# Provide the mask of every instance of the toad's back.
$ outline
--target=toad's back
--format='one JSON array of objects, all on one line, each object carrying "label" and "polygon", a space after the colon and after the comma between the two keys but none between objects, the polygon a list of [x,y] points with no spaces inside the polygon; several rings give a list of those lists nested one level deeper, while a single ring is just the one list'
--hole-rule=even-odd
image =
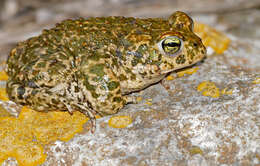
[{"label": "toad's back", "polygon": [[[72,68],[78,66],[79,58],[95,54],[97,50],[103,48],[111,51],[116,49],[115,47],[120,48],[125,52],[135,48],[137,43],[142,41],[144,37],[155,38],[163,31],[171,30],[167,21],[159,18],[140,19],[120,17],[102,17],[100,18],[90,18],[86,20],[82,19],[72,20],[66,20],[57,24],[54,28],[47,30],[43,30],[41,36],[33,37],[23,42],[18,43],[17,47],[11,51],[8,61],[9,68],[8,75],[18,80],[16,81],[22,81],[27,78],[35,80],[39,80],[38,77],[45,77],[38,72],[48,72],[48,76],[55,77],[49,80],[57,80],[59,73],[63,73],[61,80],[65,76],[69,74]],[[140,38],[136,38],[128,41],[126,38],[135,37],[136,34],[142,37]],[[150,42],[157,40],[150,39]],[[22,72],[24,75],[18,74]],[[107,48],[111,46],[111,49]]]}]

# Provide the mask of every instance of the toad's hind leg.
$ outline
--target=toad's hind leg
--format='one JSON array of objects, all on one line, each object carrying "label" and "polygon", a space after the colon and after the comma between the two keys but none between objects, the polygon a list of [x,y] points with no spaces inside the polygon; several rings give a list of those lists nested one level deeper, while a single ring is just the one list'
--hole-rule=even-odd
[{"label": "toad's hind leg", "polygon": [[61,102],[57,101],[58,98],[59,100],[59,94],[55,94],[50,91],[50,88],[44,87],[27,87],[22,83],[10,81],[8,82],[7,83],[7,92],[10,100],[14,101],[16,103],[23,105],[27,105],[31,108],[37,111],[47,112],[53,110],[64,110],[66,109],[65,105]]},{"label": "toad's hind leg", "polygon": [[95,130],[96,122],[95,116],[97,113],[92,107],[89,101],[83,99],[83,95],[81,91],[78,91],[74,88],[77,87],[77,82],[73,81],[66,83],[62,83],[58,84],[54,87],[50,88],[46,87],[40,87],[34,88],[30,87],[26,87],[21,83],[11,81],[7,83],[7,90],[9,98],[13,101],[22,105],[26,105],[36,111],[46,112],[56,110],[67,111],[71,113],[75,111],[79,111],[86,115],[90,120],[92,125],[91,130],[92,134]]}]

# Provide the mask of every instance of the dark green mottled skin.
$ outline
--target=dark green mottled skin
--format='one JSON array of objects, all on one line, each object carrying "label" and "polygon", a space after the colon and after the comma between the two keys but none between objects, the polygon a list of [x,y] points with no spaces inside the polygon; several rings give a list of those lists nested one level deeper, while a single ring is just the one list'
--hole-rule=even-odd
[{"label": "dark green mottled skin", "polygon": [[[7,62],[9,79],[7,85],[7,91],[11,100],[23,105],[28,105],[37,111],[66,110],[71,112],[78,110],[93,118],[96,113],[103,115],[116,113],[128,102],[136,101],[125,94],[140,90],[162,79],[167,73],[193,64],[204,58],[206,53],[205,49],[199,37],[194,34],[192,30],[192,20],[184,13],[180,12],[176,12],[167,19],[153,18],[144,19],[116,17],[90,18],[86,19],[66,20],[58,24],[54,28],[47,30],[43,30],[42,34],[19,43],[11,52]],[[175,36],[179,38],[183,41],[183,49],[172,57],[164,53],[160,48],[159,42],[169,36]]]}]

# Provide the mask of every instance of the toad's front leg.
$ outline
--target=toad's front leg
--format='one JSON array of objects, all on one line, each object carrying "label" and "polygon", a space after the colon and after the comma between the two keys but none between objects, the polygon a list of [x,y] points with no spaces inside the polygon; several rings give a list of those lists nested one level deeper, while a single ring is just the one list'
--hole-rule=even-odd
[{"label": "toad's front leg", "polygon": [[101,61],[89,61],[88,66],[82,66],[79,71],[75,73],[75,77],[73,77],[77,79],[77,89],[83,94],[84,104],[82,102],[74,103],[73,105],[80,108],[80,110],[92,120],[93,128],[94,126],[94,115],[97,114],[102,115],[100,116],[115,114],[126,104],[135,100],[131,99],[121,93],[120,81],[119,80],[114,73],[108,66],[107,63]]}]

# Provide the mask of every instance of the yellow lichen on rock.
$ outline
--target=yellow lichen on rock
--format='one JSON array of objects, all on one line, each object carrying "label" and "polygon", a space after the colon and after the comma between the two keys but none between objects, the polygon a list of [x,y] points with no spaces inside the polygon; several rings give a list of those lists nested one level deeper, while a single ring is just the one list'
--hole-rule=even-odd
[{"label": "yellow lichen on rock", "polygon": [[33,131],[37,139],[38,140],[44,144],[47,144],[53,141],[59,140],[63,141],[67,141],[71,139],[75,134],[82,131],[83,129],[83,125],[88,119],[85,115],[77,111],[73,113],[73,115],[69,114],[68,112],[54,111],[46,113],[37,112],[33,110],[24,107],[20,115],[21,119],[25,122],[31,126],[33,126],[34,130]]},{"label": "yellow lichen on rock", "polygon": [[203,81],[205,82],[200,83],[197,88],[197,91],[203,92],[202,93],[203,96],[208,96],[214,98],[218,98],[220,95],[219,88],[217,88],[215,84],[213,82],[207,81]]},{"label": "yellow lichen on rock", "polygon": [[256,152],[256,157],[260,163],[260,154],[257,154]]},{"label": "yellow lichen on rock", "polygon": [[151,106],[152,106],[152,102],[145,102],[146,105]]},{"label": "yellow lichen on rock", "polygon": [[138,96],[136,99],[137,102],[141,102],[142,101],[142,97]]},{"label": "yellow lichen on rock", "polygon": [[147,102],[152,102],[154,100],[151,98],[146,99]]},{"label": "yellow lichen on rock", "polygon": [[114,116],[110,118],[108,122],[108,125],[113,128],[124,128],[131,124],[132,122],[132,118],[129,116]]},{"label": "yellow lichen on rock", "polygon": [[251,82],[254,84],[260,84],[260,77],[257,78],[253,81]]},{"label": "yellow lichen on rock", "polygon": [[166,77],[166,80],[169,81],[174,80],[174,77],[171,75],[170,75]]},{"label": "yellow lichen on rock", "polygon": [[232,95],[233,93],[233,89],[223,88],[225,89],[221,90],[221,94],[224,95]]},{"label": "yellow lichen on rock", "polygon": [[7,95],[6,90],[5,88],[0,88],[0,100],[4,101],[8,101],[9,99]]},{"label": "yellow lichen on rock", "polygon": [[43,153],[44,151],[43,147],[38,143],[36,142],[31,142],[26,145],[21,146],[16,148],[16,150],[13,157],[15,157],[18,162],[19,166],[33,166],[41,164],[45,161],[46,157],[46,154]]},{"label": "yellow lichen on rock", "polygon": [[199,68],[197,67],[193,67],[195,68],[187,68],[178,72],[177,71],[177,76],[180,77],[182,77],[186,74],[191,75],[195,73],[195,71],[196,73]]},{"label": "yellow lichen on rock", "polygon": [[8,157],[6,154],[1,152],[1,148],[0,150],[0,165],[3,161],[4,163],[4,159],[5,161]]},{"label": "yellow lichen on rock", "polygon": [[[23,146],[27,146],[29,142],[26,140],[31,140],[33,139],[31,134],[29,130],[27,134],[27,126],[26,126],[22,123],[20,123],[18,119],[13,117],[1,117],[0,120],[0,152],[2,155],[0,159],[0,161],[4,161],[6,158],[11,157],[16,157],[19,153],[19,148],[23,148]],[[25,153],[24,155],[20,156],[20,158],[27,158],[25,157],[29,155]],[[19,165],[23,165],[23,162],[18,159],[17,160],[19,164]],[[31,153],[35,153],[37,152],[33,152]],[[24,134],[21,133],[25,132],[24,133]],[[32,160],[34,159],[29,159]],[[36,163],[39,164],[41,163]]]},{"label": "yellow lichen on rock", "polygon": [[45,113],[37,112],[33,110],[23,107],[20,114],[18,118],[12,117],[0,117],[0,161],[4,161],[7,157],[15,157],[19,164],[20,165],[37,165],[43,163],[45,160],[46,156],[43,152],[43,148],[42,146],[51,142],[58,140],[67,141],[71,139],[76,133],[81,132],[83,128],[83,124],[88,120],[83,114],[79,112],[74,112],[72,116],[67,112],[56,111]]},{"label": "yellow lichen on rock", "polygon": [[8,76],[5,71],[0,71],[0,81],[4,81],[8,80]]},{"label": "yellow lichen on rock", "polygon": [[145,104],[149,105],[150,107],[152,104],[152,100],[154,99],[150,98],[148,100],[147,98]]},{"label": "yellow lichen on rock", "polygon": [[11,115],[4,107],[0,105],[0,117],[4,117],[11,116]]},{"label": "yellow lichen on rock", "polygon": [[171,75],[167,76],[166,79],[168,81],[174,80],[175,78],[179,77],[183,77],[185,75],[191,75],[195,73],[200,68],[196,67],[191,67],[193,68],[186,68],[177,72],[176,74],[178,75],[175,77]]},{"label": "yellow lichen on rock", "polygon": [[192,146],[190,150],[189,151],[191,155],[195,155],[198,154],[202,155],[203,153],[203,151],[199,148],[201,147],[196,146]]},{"label": "yellow lichen on rock", "polygon": [[194,31],[201,39],[202,37],[202,41],[205,46],[209,46],[214,49],[215,52],[219,54],[221,54],[227,49],[229,45],[231,40],[225,35],[222,33],[209,26],[204,24],[198,23],[195,22],[194,27]]}]

